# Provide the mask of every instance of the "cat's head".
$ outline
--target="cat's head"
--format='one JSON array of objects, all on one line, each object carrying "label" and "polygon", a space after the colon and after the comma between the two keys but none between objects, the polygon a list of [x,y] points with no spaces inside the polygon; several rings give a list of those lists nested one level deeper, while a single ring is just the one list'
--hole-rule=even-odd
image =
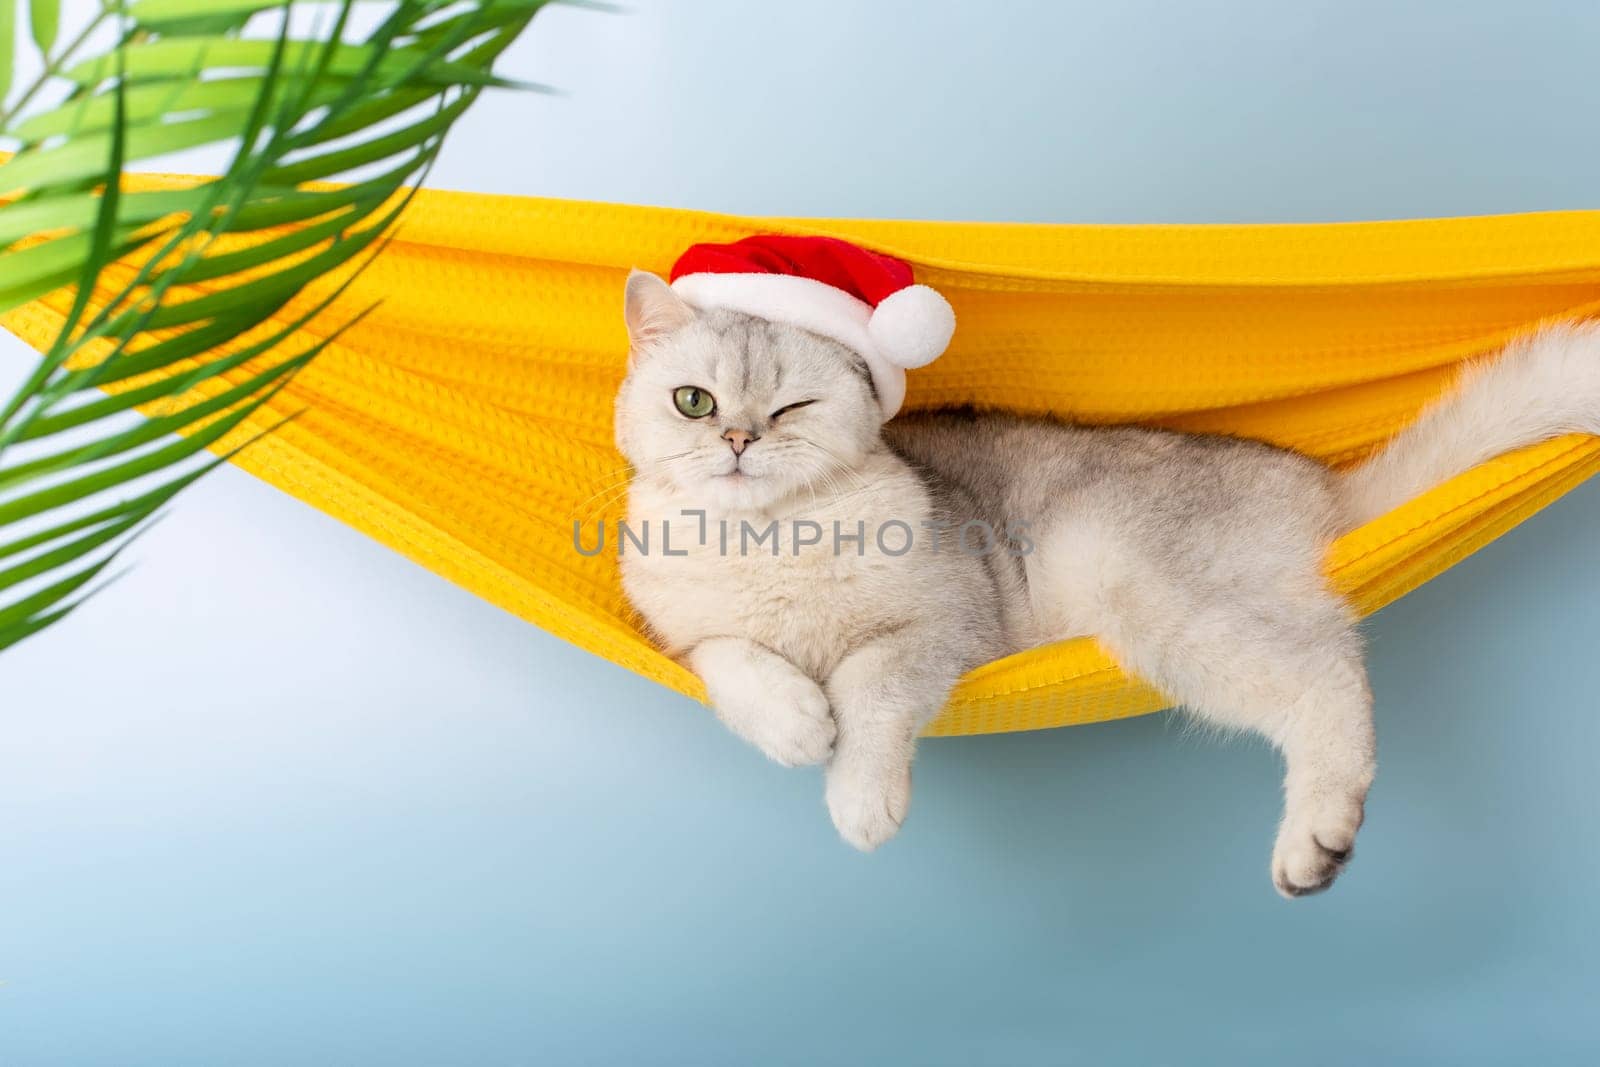
[{"label": "cat's head", "polygon": [[845,346],[807,331],[730,311],[697,311],[657,276],[635,270],[628,279],[624,304],[631,345],[628,372],[616,398],[615,441],[637,474],[680,489],[686,500],[726,509],[762,509],[816,488],[848,483],[846,477],[878,443],[884,418],[865,360]]}]

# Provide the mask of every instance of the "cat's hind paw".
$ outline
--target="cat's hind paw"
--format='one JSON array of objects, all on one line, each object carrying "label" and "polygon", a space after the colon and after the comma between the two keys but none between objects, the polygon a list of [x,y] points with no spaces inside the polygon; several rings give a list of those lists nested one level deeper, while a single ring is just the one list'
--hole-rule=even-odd
[{"label": "cat's hind paw", "polygon": [[1296,898],[1317,893],[1329,888],[1344,869],[1352,854],[1357,832],[1363,820],[1363,805],[1359,799],[1351,799],[1323,804],[1309,812],[1292,812],[1286,816],[1279,832],[1272,859],[1272,877],[1275,888],[1286,898]]}]

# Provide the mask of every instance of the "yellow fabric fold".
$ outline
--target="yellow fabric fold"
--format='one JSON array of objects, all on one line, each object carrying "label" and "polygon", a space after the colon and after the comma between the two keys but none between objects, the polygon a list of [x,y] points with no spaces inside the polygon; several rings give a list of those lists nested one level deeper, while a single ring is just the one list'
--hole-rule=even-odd
[{"label": "yellow fabric fold", "polygon": [[[585,557],[572,546],[576,521],[592,546],[595,523],[619,519],[627,469],[611,445],[612,396],[622,371],[626,341],[618,309],[623,277],[633,265],[663,272],[686,245],[769,231],[836,234],[904,257],[954,304],[960,324],[948,355],[910,376],[908,408],[966,404],[1247,435],[1298,449],[1340,466],[1366,455],[1449,383],[1458,363],[1542,322],[1600,310],[1600,212],[1328,225],[1226,226],[1089,226],[741,218],[647,207],[425,191],[411,205],[397,237],[339,305],[351,310],[382,301],[273,400],[257,425],[297,411],[301,416],[240,454],[236,463],[470,590],[573,643],[685,694],[703,696],[697,680],[643,638],[620,591],[614,552]],[[1572,436],[1489,462],[1339,540],[1327,563],[1332,580],[1369,613],[1421,584],[1569,490],[1600,467],[1600,440]],[[1010,657],[970,673],[929,733],[947,735],[1054,727],[1137,714],[1164,707],[1163,697],[1121,673],[1092,640],[1074,640]],[[5,316],[5,326],[39,348],[60,326],[69,296],[58,293]],[[331,290],[324,279],[281,314],[284,322]],[[168,188],[184,178],[146,177],[135,188]],[[321,337],[339,320],[332,315],[309,332]]]}]

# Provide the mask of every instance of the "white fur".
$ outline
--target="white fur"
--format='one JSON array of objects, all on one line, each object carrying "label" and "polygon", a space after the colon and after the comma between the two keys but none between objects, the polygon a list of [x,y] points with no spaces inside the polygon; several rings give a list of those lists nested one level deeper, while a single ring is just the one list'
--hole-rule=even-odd
[{"label": "white fur", "polygon": [[1592,322],[1554,326],[1516,340],[1497,358],[1466,366],[1451,397],[1426,411],[1368,463],[1351,472],[1346,480],[1354,525],[1370,521],[1426,490],[1482,462],[1525,445],[1569,433],[1600,433],[1600,325]]},{"label": "white fur", "polygon": [[[812,334],[732,314],[694,315],[659,279],[630,278],[627,309],[635,356],[617,402],[617,441],[637,471],[630,491],[630,522],[655,524],[651,554],[623,553],[624,588],[659,643],[701,675],[723,722],[781,764],[827,762],[826,804],[842,837],[867,850],[894,836],[907,813],[915,735],[942,707],[960,674],[998,656],[1049,641],[1092,634],[1126,667],[1210,724],[1265,735],[1285,756],[1284,810],[1270,864],[1273,883],[1288,897],[1324,890],[1347,864],[1376,767],[1372,707],[1353,611],[1323,580],[1322,561],[1334,537],[1488,457],[1559,433],[1600,431],[1600,326],[1547,329],[1466,374],[1457,393],[1432,408],[1366,465],[1341,477],[1305,458],[1250,442],[1123,428],[1092,429],[1003,415],[910,415],[885,426],[866,372],[846,349]],[[1024,519],[1033,551],[1017,559],[941,553],[923,536],[905,555],[888,551],[873,537],[835,553],[830,531],[894,519],[909,524],[979,515],[997,528]],[[693,420],[674,411],[672,390],[690,384],[717,397],[716,414]],[[777,550],[738,551],[743,523],[759,531],[777,522]],[[828,532],[819,545],[797,536],[797,520]],[[726,435],[735,430],[754,439],[735,454]],[[662,551],[661,527],[670,526],[673,555]]]},{"label": "white fur", "polygon": [[[906,590],[904,557],[884,555],[870,531],[858,556],[851,541],[838,556],[832,551],[833,522],[853,536],[864,501],[844,489],[757,507],[724,504],[713,497],[692,498],[652,480],[637,479],[628,510],[636,526],[652,520],[654,537],[670,527],[673,553],[623,554],[624,587],[660,642],[706,681],[711,702],[728,727],[780,763],[792,765],[830,760],[827,790],[828,807],[843,838],[860,848],[872,849],[895,833],[909,803],[909,773],[915,733],[935,714],[966,663],[951,643],[961,639],[957,621],[945,618],[940,585]],[[882,452],[866,460],[857,475],[872,486],[871,508],[919,522],[929,514],[925,491],[896,458]],[[761,546],[741,555],[737,547],[746,522],[758,533],[777,521],[777,556]],[[701,518],[681,514],[685,507],[707,511],[705,544],[700,542]],[[824,531],[822,543],[805,545],[813,531],[794,522],[814,522]],[[721,530],[729,530],[730,552],[722,554]],[[910,673],[907,685],[896,684],[899,673]]]},{"label": "white fur", "polygon": [[785,659],[744,637],[725,637],[702,640],[686,657],[693,670],[708,682],[708,696],[719,717],[728,728],[783,766],[800,766],[821,763],[831,754],[836,732],[827,697],[815,683]]}]

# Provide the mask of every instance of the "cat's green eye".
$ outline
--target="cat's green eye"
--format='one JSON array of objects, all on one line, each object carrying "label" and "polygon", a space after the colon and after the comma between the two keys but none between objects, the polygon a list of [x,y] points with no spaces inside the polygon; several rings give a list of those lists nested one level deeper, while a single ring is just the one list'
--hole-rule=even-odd
[{"label": "cat's green eye", "polygon": [[715,399],[711,394],[702,389],[692,386],[683,386],[674,390],[674,401],[677,408],[683,415],[693,419],[698,419],[710,415],[715,409]]}]

